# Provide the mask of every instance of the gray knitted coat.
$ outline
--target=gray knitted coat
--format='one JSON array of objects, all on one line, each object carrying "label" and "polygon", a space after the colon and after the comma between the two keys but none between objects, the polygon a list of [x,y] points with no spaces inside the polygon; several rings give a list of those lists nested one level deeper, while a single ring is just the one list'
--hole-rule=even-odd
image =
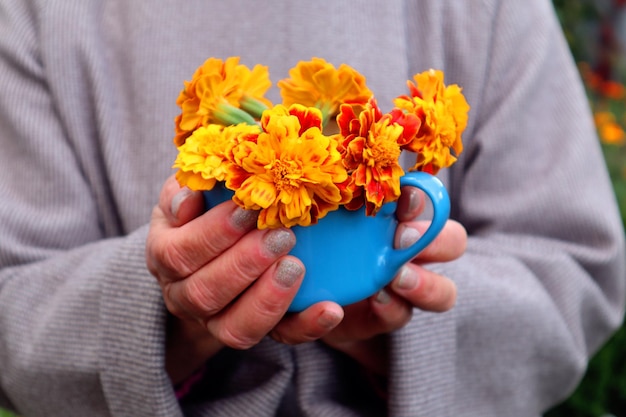
[{"label": "gray knitted coat", "polygon": [[[624,297],[624,246],[622,229],[582,88],[549,0],[262,1],[156,0],[0,0],[0,404],[19,411],[23,416],[59,417],[126,416],[132,417],[305,415],[310,416],[385,415],[502,417],[535,416],[570,393],[582,375],[589,357],[621,322]],[[461,84],[471,108],[463,155],[454,167],[440,174],[452,198],[452,216],[464,224],[470,235],[467,253],[458,261],[431,267],[458,282],[458,305],[446,314],[417,312],[408,326],[390,336],[391,370],[387,403],[372,393],[353,362],[317,342],[289,348],[267,339],[248,351],[225,351],[209,363],[203,385],[179,406],[164,369],[164,309],[158,286],[145,267],[144,253],[148,219],[177,152],[172,143],[177,94],[205,58],[241,55],[243,64],[268,64],[275,83],[298,61],[320,56],[336,64],[348,63],[363,73],[382,107],[389,109],[393,97],[406,92],[406,79],[428,68],[444,69],[447,83]],[[279,101],[275,88],[269,98]]]}]

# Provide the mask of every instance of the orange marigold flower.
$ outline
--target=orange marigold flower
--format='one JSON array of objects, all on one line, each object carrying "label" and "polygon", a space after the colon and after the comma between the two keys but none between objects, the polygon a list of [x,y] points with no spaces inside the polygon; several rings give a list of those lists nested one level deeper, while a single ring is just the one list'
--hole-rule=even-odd
[{"label": "orange marigold flower", "polygon": [[233,151],[234,160],[244,171],[227,186],[235,191],[234,201],[244,208],[249,209],[260,210],[257,226],[262,229],[283,226],[290,227],[296,225],[307,226],[315,223],[330,211],[335,210],[349,199],[350,195],[342,188],[348,177],[342,163],[336,139],[322,134],[322,115],[318,109],[297,105],[289,106],[278,105],[264,113],[261,122],[262,132],[258,136],[257,141],[243,141]]},{"label": "orange marigold flower", "polygon": [[599,111],[594,114],[594,119],[600,139],[604,143],[618,145],[625,143],[626,139],[626,134],[620,124],[615,120],[615,116],[612,112],[604,111]]},{"label": "orange marigold flower", "polygon": [[344,164],[351,176],[352,181],[350,186],[354,194],[353,200],[346,207],[353,210],[359,208],[365,203],[367,215],[375,215],[384,203],[397,200],[400,195],[400,177],[405,174],[398,161],[401,151],[400,144],[403,140],[403,133],[404,129],[399,123],[394,123],[390,115],[383,115],[377,105],[375,100],[371,99],[365,106],[342,105],[337,120],[343,140],[341,145],[344,153]]},{"label": "orange marigold flower", "polygon": [[371,91],[366,85],[365,77],[348,65],[343,64],[336,68],[325,60],[320,58],[312,58],[312,61],[302,61],[289,71],[290,78],[284,79],[278,82],[284,105],[288,106],[296,103],[320,109],[323,115],[324,126],[330,118],[337,115],[340,105],[344,103],[351,104],[365,104],[372,95]]},{"label": "orange marigold flower", "polygon": [[413,139],[402,148],[418,153],[417,162],[411,169],[424,171],[435,174],[442,168],[448,167],[456,161],[456,157],[463,151],[461,136],[467,125],[469,106],[458,85],[445,86],[443,71],[430,70],[413,76],[415,83],[408,81],[411,96],[401,96],[394,100],[395,105],[407,113],[416,115],[422,120],[418,131]]},{"label": "orange marigold flower", "polygon": [[186,186],[193,190],[211,190],[217,181],[223,181],[239,172],[239,168],[233,163],[232,149],[239,143],[243,141],[255,141],[260,131],[258,126],[243,124],[225,127],[217,124],[212,124],[200,127],[194,131],[184,144],[178,147],[179,153],[172,168],[177,168],[176,177],[181,186]]},{"label": "orange marigold flower", "polygon": [[226,125],[237,124],[241,122],[254,123],[254,117],[250,115],[251,109],[256,109],[254,116],[260,116],[260,111],[272,105],[264,96],[271,85],[268,68],[260,65],[254,66],[252,70],[243,65],[239,64],[239,57],[229,57],[225,61],[215,58],[209,58],[195,72],[191,81],[184,81],[184,89],[180,92],[177,103],[183,112],[175,118],[175,126],[176,134],[173,142],[178,146],[182,145],[195,129],[213,123]]}]

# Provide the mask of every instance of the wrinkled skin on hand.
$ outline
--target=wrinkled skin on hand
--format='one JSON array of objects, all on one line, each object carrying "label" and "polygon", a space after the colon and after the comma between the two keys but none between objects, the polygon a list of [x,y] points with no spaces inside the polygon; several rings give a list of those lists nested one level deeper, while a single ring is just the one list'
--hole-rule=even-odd
[{"label": "wrinkled skin on hand", "polygon": [[[170,314],[167,332],[166,367],[173,384],[182,381],[223,347],[246,349],[255,345],[268,335],[281,343],[296,344],[318,340],[349,355],[374,374],[386,375],[385,335],[404,326],[410,319],[414,308],[437,312],[452,309],[456,299],[456,286],[450,279],[433,273],[422,265],[428,262],[445,262],[461,257],[466,245],[466,232],[460,224],[449,220],[440,234],[421,254],[405,266],[386,288],[368,299],[343,308],[332,302],[319,302],[299,313],[285,314],[304,277],[305,269],[301,261],[288,254],[295,243],[295,237],[289,229],[256,229],[256,212],[245,211],[229,200],[205,212],[201,194],[180,187],[172,175],[162,188],[159,204],[153,210],[146,247],[147,266],[161,286],[164,302]],[[396,246],[409,246],[427,227],[428,223],[410,221],[422,211],[424,197],[418,189],[405,187],[398,203],[397,217],[401,221],[396,232]]]}]

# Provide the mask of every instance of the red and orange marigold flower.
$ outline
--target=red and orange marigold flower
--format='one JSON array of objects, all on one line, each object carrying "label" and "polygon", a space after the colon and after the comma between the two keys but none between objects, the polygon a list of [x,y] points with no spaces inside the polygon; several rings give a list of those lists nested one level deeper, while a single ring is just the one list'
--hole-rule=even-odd
[{"label": "red and orange marigold flower", "polygon": [[467,125],[469,106],[458,85],[445,86],[443,71],[430,70],[413,76],[415,83],[408,81],[411,96],[399,96],[394,102],[396,106],[407,113],[417,115],[421,121],[420,128],[411,142],[404,145],[402,148],[417,153],[417,161],[413,169],[435,174],[442,168],[448,167],[453,164],[463,149],[461,136]]},{"label": "red and orange marigold flower", "polygon": [[[466,126],[469,107],[457,85],[445,86],[442,72],[431,70],[414,76],[414,82],[408,81],[410,95],[398,97],[394,102],[396,107],[386,114],[382,112],[360,73],[345,64],[337,68],[319,57],[300,63],[290,71],[290,78],[279,82],[284,104],[273,106],[263,96],[270,86],[266,67],[257,66],[250,70],[235,57],[223,61],[211,58],[198,69],[178,98],[182,113],[177,117],[175,142],[179,152],[174,165],[179,183],[194,190],[211,190],[218,182],[234,192],[233,201],[244,209],[259,210],[258,228],[314,225],[329,212],[342,206],[349,210],[356,210],[364,206],[367,215],[375,215],[383,204],[397,200],[400,195],[400,178],[406,173],[398,160],[405,149],[417,153],[415,165],[409,169],[433,173],[454,163],[462,150],[461,135]],[[323,133],[326,119],[336,116],[339,133],[331,135]]]},{"label": "red and orange marigold flower", "polygon": [[351,176],[350,188],[354,195],[352,201],[345,206],[350,209],[356,210],[365,204],[367,215],[375,215],[384,203],[395,201],[400,195],[400,177],[405,174],[399,162],[404,128],[399,123],[394,123],[389,115],[383,115],[375,100],[371,99],[365,106],[358,106],[342,105],[337,119],[342,139],[343,162]]}]

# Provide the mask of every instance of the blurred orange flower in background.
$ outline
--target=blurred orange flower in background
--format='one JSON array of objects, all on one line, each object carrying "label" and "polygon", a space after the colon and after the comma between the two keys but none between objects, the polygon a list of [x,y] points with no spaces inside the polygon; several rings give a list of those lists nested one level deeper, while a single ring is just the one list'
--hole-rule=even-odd
[{"label": "blurred orange flower in background", "polygon": [[602,143],[619,145],[625,143],[626,135],[621,125],[616,120],[614,113],[607,111],[598,111],[594,113],[594,120]]}]

